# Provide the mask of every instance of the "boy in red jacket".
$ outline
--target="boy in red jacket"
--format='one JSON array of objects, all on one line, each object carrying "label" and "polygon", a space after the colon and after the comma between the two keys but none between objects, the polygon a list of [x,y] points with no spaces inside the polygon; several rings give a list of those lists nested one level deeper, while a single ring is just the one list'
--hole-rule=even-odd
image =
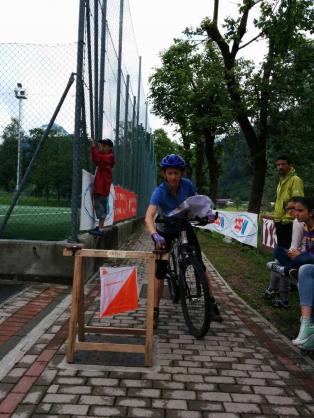
[{"label": "boy in red jacket", "polygon": [[93,188],[93,202],[97,218],[99,219],[99,226],[89,231],[92,234],[101,236],[103,233],[105,220],[109,210],[109,206],[108,202],[111,184],[112,182],[112,169],[115,163],[115,159],[113,151],[113,142],[109,139],[102,139],[98,140],[98,148],[93,139],[89,138],[89,141],[92,146],[92,160],[96,166],[96,170]]}]

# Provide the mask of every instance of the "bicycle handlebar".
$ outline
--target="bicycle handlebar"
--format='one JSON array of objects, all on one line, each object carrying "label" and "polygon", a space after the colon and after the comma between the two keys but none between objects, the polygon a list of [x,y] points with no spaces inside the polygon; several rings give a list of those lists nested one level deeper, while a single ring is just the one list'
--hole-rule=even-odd
[{"label": "bicycle handlebar", "polygon": [[[208,218],[206,217],[197,217],[186,219],[188,218],[183,218],[175,216],[167,217],[162,217],[158,216],[155,220],[155,223],[160,223],[173,225],[179,227],[187,224],[192,222],[196,222],[201,225],[205,225],[209,223]],[[215,217],[216,220],[218,216],[218,212],[216,212]]]}]

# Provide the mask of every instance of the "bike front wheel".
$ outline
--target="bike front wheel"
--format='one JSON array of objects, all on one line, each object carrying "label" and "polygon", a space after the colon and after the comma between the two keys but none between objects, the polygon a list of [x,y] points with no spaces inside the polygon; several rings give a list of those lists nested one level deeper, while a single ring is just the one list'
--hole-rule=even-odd
[{"label": "bike front wheel", "polygon": [[179,301],[180,295],[180,291],[178,281],[178,275],[176,259],[174,254],[170,252],[169,257],[167,269],[167,281],[168,285],[169,295],[173,303],[177,303]]},{"label": "bike front wheel", "polygon": [[193,256],[188,256],[182,263],[180,267],[180,295],[182,308],[186,324],[191,334],[197,338],[203,338],[207,333],[210,326],[210,299],[207,279],[202,268],[200,263],[197,258]]}]

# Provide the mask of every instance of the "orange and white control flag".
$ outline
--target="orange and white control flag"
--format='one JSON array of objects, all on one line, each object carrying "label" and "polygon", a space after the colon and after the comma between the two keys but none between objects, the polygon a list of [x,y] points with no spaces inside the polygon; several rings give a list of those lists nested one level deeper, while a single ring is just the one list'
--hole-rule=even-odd
[{"label": "orange and white control flag", "polygon": [[100,317],[110,316],[128,311],[136,310],[139,306],[138,302],[137,279],[137,271],[136,267],[101,267],[100,270],[101,292],[100,309]]}]

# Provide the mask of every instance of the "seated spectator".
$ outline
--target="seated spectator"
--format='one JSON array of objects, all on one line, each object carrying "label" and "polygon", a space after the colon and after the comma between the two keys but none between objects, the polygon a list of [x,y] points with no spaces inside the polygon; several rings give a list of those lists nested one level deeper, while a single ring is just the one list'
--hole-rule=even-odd
[{"label": "seated spectator", "polygon": [[[280,308],[288,308],[289,306],[290,283],[288,274],[282,275],[275,271],[271,271],[271,275],[269,284],[263,296],[263,299],[268,300],[273,299],[277,290],[279,290],[279,294],[280,298],[273,301],[273,306]],[[304,223],[298,221],[295,217],[295,203],[298,198],[297,197],[293,197],[287,202],[286,211],[294,220],[293,222],[292,235],[292,239],[290,249],[285,251],[290,252],[296,249],[300,251],[302,247],[302,243],[304,232]]]},{"label": "seated spectator", "polygon": [[304,350],[314,350],[314,308],[313,310],[314,302],[314,265],[309,265],[307,264],[300,267],[298,277],[299,275],[298,287],[300,300],[301,316],[301,321],[299,333],[296,339],[292,340],[293,344],[298,346]]},{"label": "seated spectator", "polygon": [[298,197],[300,198],[296,198],[295,207],[295,213],[296,219],[300,222],[304,222],[304,232],[301,250],[295,249],[287,251],[284,247],[277,247],[274,252],[274,255],[277,261],[267,263],[267,267],[271,270],[277,272],[283,276],[288,274],[292,270],[298,269],[302,264],[314,264],[314,198]]}]

